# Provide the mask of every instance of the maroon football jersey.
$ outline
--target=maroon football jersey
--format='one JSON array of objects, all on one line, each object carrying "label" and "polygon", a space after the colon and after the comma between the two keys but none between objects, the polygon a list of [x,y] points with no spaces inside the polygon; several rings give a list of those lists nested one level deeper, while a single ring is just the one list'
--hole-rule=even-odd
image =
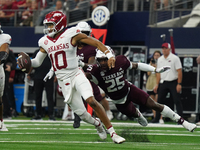
[{"label": "maroon football jersey", "polygon": [[104,91],[112,100],[118,100],[126,96],[128,92],[128,89],[130,85],[126,79],[125,77],[127,69],[131,66],[130,61],[124,56],[122,55],[120,55],[116,57],[115,67],[109,70],[101,70],[100,66],[96,65],[92,65],[86,70],[89,72],[98,80],[98,84]]},{"label": "maroon football jersey", "polygon": [[79,56],[80,60],[84,62],[84,63],[88,63],[89,58],[93,56],[96,56],[96,47],[91,46],[89,45],[85,45],[82,49],[78,49],[77,47],[77,56]]}]

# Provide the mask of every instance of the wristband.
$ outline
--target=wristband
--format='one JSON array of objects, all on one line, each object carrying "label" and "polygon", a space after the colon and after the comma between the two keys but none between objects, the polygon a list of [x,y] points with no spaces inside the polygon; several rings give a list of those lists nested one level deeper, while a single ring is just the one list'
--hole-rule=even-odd
[{"label": "wristband", "polygon": [[182,85],[182,83],[177,83],[180,85]]},{"label": "wristband", "polygon": [[104,54],[106,54],[106,52],[111,52],[107,49],[108,50],[104,51]]},{"label": "wristband", "polygon": [[116,57],[110,52],[106,54],[106,56],[109,60],[111,57]]}]

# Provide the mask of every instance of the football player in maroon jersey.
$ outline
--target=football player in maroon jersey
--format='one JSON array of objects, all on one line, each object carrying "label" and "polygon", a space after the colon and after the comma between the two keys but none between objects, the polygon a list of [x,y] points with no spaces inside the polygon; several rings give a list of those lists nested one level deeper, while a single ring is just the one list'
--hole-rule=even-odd
[{"label": "football player in maroon jersey", "polygon": [[[128,116],[128,117],[132,117],[137,118],[139,123],[143,126],[147,126],[148,124],[147,120],[143,116],[137,108],[132,104],[134,103],[140,105],[144,105],[150,108],[160,112],[164,117],[168,117],[173,120],[182,125],[183,127],[192,132],[196,127],[196,125],[188,122],[176,113],[169,108],[168,106],[160,104],[156,102],[145,92],[126,80],[125,75],[128,69],[138,69],[142,71],[149,71],[159,73],[165,72],[171,68],[169,66],[165,66],[161,68],[155,68],[151,66],[144,63],[136,63],[129,61],[126,57],[122,55],[116,56],[115,68],[108,69],[107,60],[105,54],[98,50],[96,55],[96,59],[99,64],[93,65],[89,65],[87,69],[88,72],[86,74],[89,79],[100,86],[105,92],[113,101],[120,112]],[[107,47],[110,52],[114,52],[111,48],[107,46]]]}]

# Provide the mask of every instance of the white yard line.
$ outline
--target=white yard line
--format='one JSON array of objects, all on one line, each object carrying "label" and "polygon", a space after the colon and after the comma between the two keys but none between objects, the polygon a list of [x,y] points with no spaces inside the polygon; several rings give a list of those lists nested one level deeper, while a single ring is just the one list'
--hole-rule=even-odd
[{"label": "white yard line", "polygon": [[[48,124],[46,123],[51,123],[48,125],[62,125],[73,124],[73,121],[54,121],[42,120],[38,121],[32,120],[4,120],[5,124],[7,123],[5,122],[15,122],[13,123],[22,122],[26,122],[37,123],[41,123],[41,124],[45,123],[44,125]],[[177,125],[176,123],[172,124],[157,124],[149,123],[147,127],[168,127],[179,128],[183,128],[182,125]],[[121,126],[128,127],[126,126],[130,127],[135,126],[140,127],[142,126],[137,123],[133,123],[119,122],[112,122],[113,126]],[[82,121],[81,121],[81,125],[90,125],[86,123]],[[199,128],[200,128],[200,126],[196,127]],[[25,123],[24,125],[26,125]],[[61,124],[58,124],[59,123]]]},{"label": "white yard line", "polygon": [[[134,132],[136,133],[125,133],[125,134],[140,135],[157,135],[172,136],[187,136],[192,137],[190,136],[195,137],[199,137],[200,135],[198,134],[199,135],[195,134],[178,134],[170,133],[172,134],[168,133],[140,133]],[[8,134],[12,135],[17,134],[23,134],[30,135],[28,134],[33,135],[42,135],[55,134],[53,135],[58,134],[62,135],[64,134],[68,135],[69,134],[75,135],[78,134],[76,135],[85,134],[89,134],[87,135],[92,134],[98,134],[96,133],[69,133],[71,132],[63,133],[33,133],[29,132],[25,133],[15,133],[3,132],[0,134]]]},{"label": "white yard line", "polygon": [[[76,141],[0,141],[0,143],[74,143],[89,144],[87,143],[92,144],[100,144],[104,143],[107,144],[107,143],[109,144],[114,142],[109,142],[105,141],[105,142],[104,141],[98,142],[92,142]],[[141,143],[144,145],[153,146],[163,146],[176,145],[180,145],[180,143],[158,143],[146,142],[124,142],[127,143],[131,143],[135,145],[135,146],[137,145],[141,145]],[[200,145],[200,144],[194,143],[181,143],[181,145],[190,146],[195,146]]]}]

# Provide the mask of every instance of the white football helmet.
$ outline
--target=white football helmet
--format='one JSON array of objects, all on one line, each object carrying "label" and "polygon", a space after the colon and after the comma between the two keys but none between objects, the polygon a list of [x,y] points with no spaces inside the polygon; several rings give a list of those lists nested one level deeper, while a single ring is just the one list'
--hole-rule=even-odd
[{"label": "white football helmet", "polygon": [[92,31],[90,25],[86,22],[82,21],[84,22],[80,22],[76,25],[77,29],[78,29],[83,33],[84,33],[89,36],[90,35]]},{"label": "white football helmet", "polygon": [[[107,57],[101,50],[97,49],[96,50],[96,56],[95,57],[96,59],[101,58],[107,58]],[[114,54],[113,50],[110,48],[112,47],[106,46],[107,49]]]}]

